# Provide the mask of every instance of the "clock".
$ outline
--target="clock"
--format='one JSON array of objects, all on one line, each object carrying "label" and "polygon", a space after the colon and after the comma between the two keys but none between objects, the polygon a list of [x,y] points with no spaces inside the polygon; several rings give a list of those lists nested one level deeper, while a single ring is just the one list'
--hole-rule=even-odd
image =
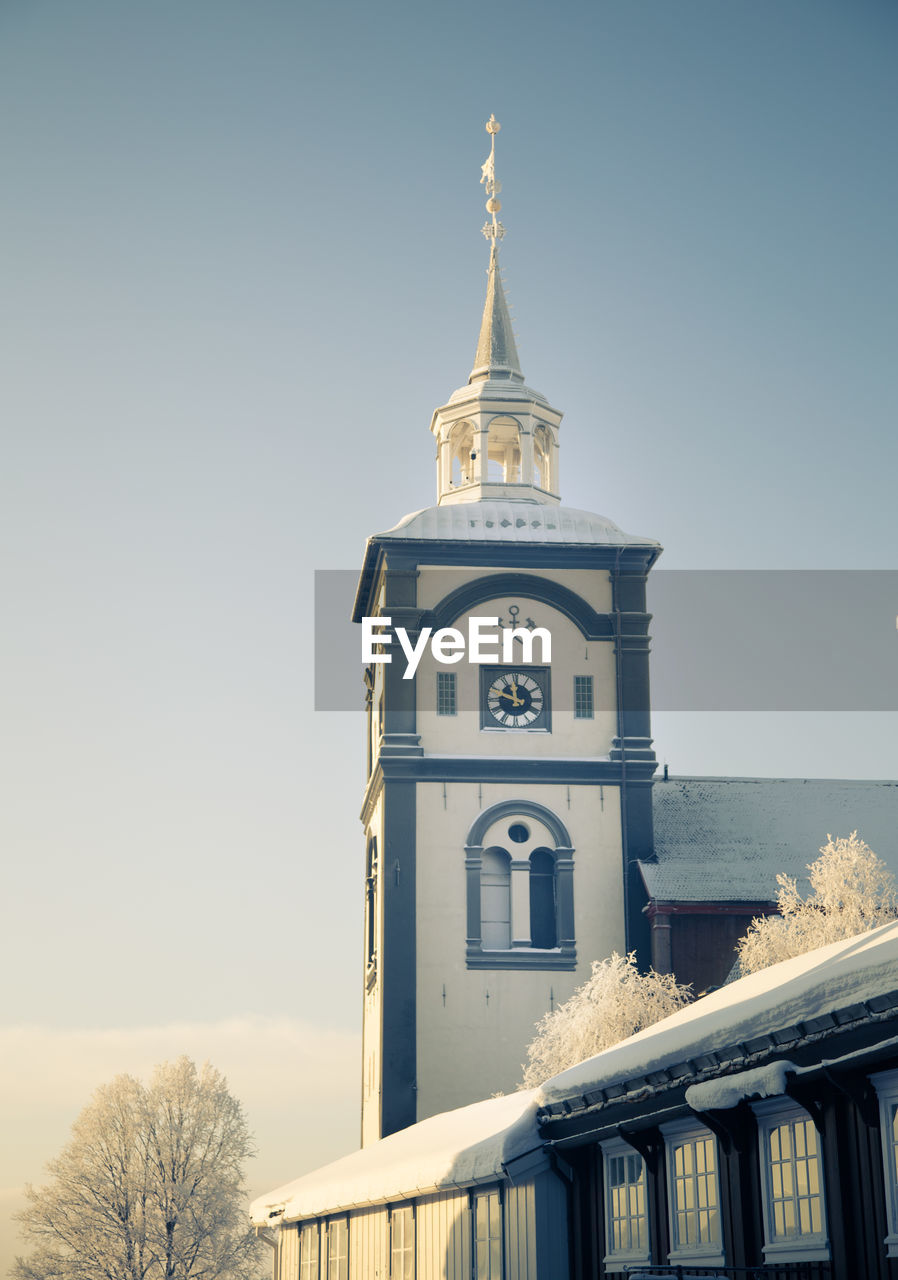
[{"label": "clock", "polygon": [[481,671],[481,728],[508,729],[548,729],[548,669],[544,667],[483,667]]}]

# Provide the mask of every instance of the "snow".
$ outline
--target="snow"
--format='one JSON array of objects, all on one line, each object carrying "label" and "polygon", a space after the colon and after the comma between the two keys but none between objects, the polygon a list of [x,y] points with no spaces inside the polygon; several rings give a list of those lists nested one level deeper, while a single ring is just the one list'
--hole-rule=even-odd
[{"label": "snow", "polygon": [[687,1088],[685,1098],[687,1105],[697,1111],[731,1109],[744,1099],[774,1097],[784,1094],[786,1087],[786,1075],[798,1073],[799,1067],[787,1060],[779,1060],[751,1070],[698,1083]]},{"label": "snow", "polygon": [[828,833],[845,835],[855,829],[898,876],[898,783],[890,781],[697,777],[671,777],[654,781],[652,792],[656,862],[640,862],[640,870],[649,895],[659,901],[716,901],[761,903],[776,900],[778,871],[797,879],[804,890],[808,865],[816,859]]},{"label": "snow", "polygon": [[542,1106],[644,1075],[650,1072],[819,1015],[898,988],[898,923],[894,922],[853,938],[839,941],[735,981],[587,1061],[573,1067],[546,1082],[537,1093]]},{"label": "snow", "polygon": [[487,541],[539,543],[556,543],[570,545],[639,546],[658,549],[659,544],[653,540],[624,533],[613,521],[600,515],[559,505],[522,500],[494,499],[445,504],[420,510],[404,516],[396,526],[376,536],[376,541],[399,539],[432,539],[456,541]]},{"label": "snow", "polygon": [[530,1090],[480,1102],[426,1119],[258,1198],[251,1206],[252,1221],[260,1227],[278,1221],[294,1221],[322,1214],[501,1179],[503,1163],[542,1145],[537,1131],[535,1093]]},{"label": "snow", "polygon": [[[252,1205],[252,1221],[261,1226],[501,1180],[506,1162],[543,1146],[537,1127],[537,1108],[644,1075],[649,1072],[898,989],[898,921],[850,939],[842,940],[738,980],[605,1051],[557,1075],[535,1090],[518,1092],[434,1116],[259,1197]],[[693,1086],[687,1092],[687,1103],[697,1109],[733,1107],[741,1098],[773,1096],[784,1091],[786,1073],[797,1070],[791,1062],[781,1062]]]}]

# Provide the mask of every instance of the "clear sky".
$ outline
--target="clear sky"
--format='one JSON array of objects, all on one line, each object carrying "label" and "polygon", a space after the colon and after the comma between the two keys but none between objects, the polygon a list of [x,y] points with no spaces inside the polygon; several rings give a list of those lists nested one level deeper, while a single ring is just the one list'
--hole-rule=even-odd
[{"label": "clear sky", "polygon": [[[262,1190],[348,1149],[356,1142],[362,851],[357,815],[364,773],[360,716],[311,711],[312,571],[358,565],[366,535],[435,500],[430,414],[470,372],[485,283],[481,172],[489,113],[499,118],[504,268],[526,378],[563,411],[562,498],[663,542],[665,568],[896,568],[896,164],[898,9],[892,0],[521,0],[515,5],[206,0],[0,0],[2,545],[2,942],[7,979],[0,1017],[0,1211],[58,1148],[94,1084],[185,1050],[228,1073],[260,1137],[254,1186]],[[898,777],[897,716],[715,714],[658,718],[658,752],[677,772]]]}]

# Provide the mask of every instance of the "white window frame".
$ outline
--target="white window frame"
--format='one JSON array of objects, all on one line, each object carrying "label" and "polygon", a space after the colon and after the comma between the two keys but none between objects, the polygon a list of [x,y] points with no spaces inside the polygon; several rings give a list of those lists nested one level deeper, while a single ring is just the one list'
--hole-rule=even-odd
[{"label": "white window frame", "polygon": [[573,678],[573,713],[574,719],[583,720],[591,720],[595,718],[594,690],[594,679],[591,674],[585,675],[576,674]]},{"label": "white window frame", "polygon": [[[648,1173],[644,1158],[635,1149],[622,1139],[616,1138],[604,1141],[600,1144],[603,1161],[603,1191],[606,1251],[603,1261],[606,1271],[622,1271],[635,1264],[651,1265],[651,1248],[648,1200]],[[628,1224],[641,1216],[644,1222],[645,1248],[615,1249],[613,1225],[614,1219],[609,1170],[611,1160],[620,1157],[638,1160],[641,1171],[644,1206],[642,1215],[626,1213]],[[628,1182],[626,1187],[637,1185]]]},{"label": "white window frame", "polygon": [[[328,1220],[326,1235],[326,1247],[325,1270],[326,1280],[348,1280],[349,1272],[349,1222],[347,1216]],[[343,1252],[339,1251],[342,1242]]]},{"label": "white window frame", "polygon": [[[392,1280],[405,1280],[407,1259],[411,1262],[410,1276],[415,1280],[416,1274],[416,1218],[413,1204],[407,1204],[391,1208],[390,1217],[390,1267],[389,1274]],[[400,1265],[397,1269],[397,1258]]]},{"label": "white window frame", "polygon": [[436,715],[442,717],[456,717],[458,713],[457,700],[457,676],[455,672],[436,672],[437,691],[436,696]]},{"label": "white window frame", "polygon": [[[668,1212],[671,1246],[668,1257],[671,1264],[692,1263],[699,1266],[724,1266],[726,1262],[723,1239],[723,1219],[721,1197],[719,1149],[716,1138],[712,1131],[694,1119],[686,1118],[659,1126],[665,1141]],[[714,1159],[713,1183],[716,1202],[717,1233],[715,1238],[703,1244],[680,1242],[677,1224],[678,1207],[676,1201],[677,1185],[675,1171],[676,1150],[711,1140]],[[707,1174],[701,1171],[695,1177],[703,1177]]]},{"label": "white window frame", "polygon": [[[497,1187],[492,1189],[474,1192],[472,1196],[471,1235],[473,1253],[472,1280],[503,1280],[505,1272],[505,1226],[504,1203],[501,1192]],[[485,1272],[478,1264],[478,1224],[485,1209],[486,1215],[487,1268]],[[498,1209],[498,1236],[492,1234],[490,1223],[490,1203],[494,1200]],[[498,1273],[494,1272],[492,1265],[492,1250],[490,1246],[495,1239],[499,1241],[499,1258]]]},{"label": "white window frame", "polygon": [[[321,1263],[320,1230],[318,1222],[301,1224],[300,1233],[299,1268],[299,1280],[319,1280]],[[314,1251],[308,1248],[314,1242]]]},{"label": "white window frame", "polygon": [[[757,1119],[759,1160],[765,1242],[763,1248],[765,1263],[780,1263],[830,1260],[830,1252],[827,1231],[827,1210],[824,1177],[823,1153],[819,1135],[809,1113],[793,1100],[782,1095],[749,1103]],[[775,1129],[800,1121],[813,1136],[818,1172],[821,1230],[801,1233],[779,1240],[775,1239],[772,1170],[770,1150],[770,1138]],[[795,1155],[795,1137],[793,1128],[790,1139],[793,1188],[797,1186],[796,1161],[802,1158]],[[794,1198],[796,1202],[801,1198],[811,1199],[810,1194],[802,1198],[796,1190]]]},{"label": "white window frame", "polygon": [[875,1073],[869,1077],[877,1095],[879,1106],[881,1149],[884,1175],[888,1234],[885,1238],[886,1256],[890,1258],[898,1258],[898,1140],[894,1135],[892,1114],[898,1112],[898,1069]]}]

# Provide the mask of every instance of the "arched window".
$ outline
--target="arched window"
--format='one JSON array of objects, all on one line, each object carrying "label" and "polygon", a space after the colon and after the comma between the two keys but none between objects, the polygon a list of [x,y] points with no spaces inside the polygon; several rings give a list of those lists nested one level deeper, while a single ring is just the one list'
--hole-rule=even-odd
[{"label": "arched window", "polygon": [[482,945],[484,949],[497,950],[507,950],[511,945],[511,911],[510,896],[511,880],[509,855],[501,848],[490,848],[483,851],[481,863],[481,901]]},{"label": "arched window", "polygon": [[576,965],[573,900],[573,851],[565,826],[552,811],[535,802],[510,800],[495,805],[480,814],[470,830],[466,847],[467,903],[467,963],[469,968],[518,968],[573,969]]},{"label": "arched window", "polygon": [[552,490],[553,486],[552,465],[552,437],[547,427],[540,425],[535,430],[533,434],[533,482],[535,486],[548,491]]},{"label": "arched window", "polygon": [[449,437],[450,469],[449,480],[452,487],[459,487],[472,483],[474,479],[475,438],[473,425],[469,422],[460,422],[453,427]]},{"label": "arched window", "polygon": [[491,482],[513,483],[521,480],[521,459],[520,430],[516,420],[509,417],[495,417],[490,421],[488,435],[488,472],[487,479]]},{"label": "arched window", "polygon": [[556,911],[555,860],[553,855],[548,849],[540,848],[530,854],[529,887],[530,915],[530,934],[531,944],[534,948],[549,949],[556,947],[557,932]]},{"label": "arched window", "polygon": [[373,970],[376,964],[377,944],[376,926],[377,884],[377,840],[373,838],[369,841],[367,853],[366,882],[366,905],[365,909],[366,925],[366,970]]}]

